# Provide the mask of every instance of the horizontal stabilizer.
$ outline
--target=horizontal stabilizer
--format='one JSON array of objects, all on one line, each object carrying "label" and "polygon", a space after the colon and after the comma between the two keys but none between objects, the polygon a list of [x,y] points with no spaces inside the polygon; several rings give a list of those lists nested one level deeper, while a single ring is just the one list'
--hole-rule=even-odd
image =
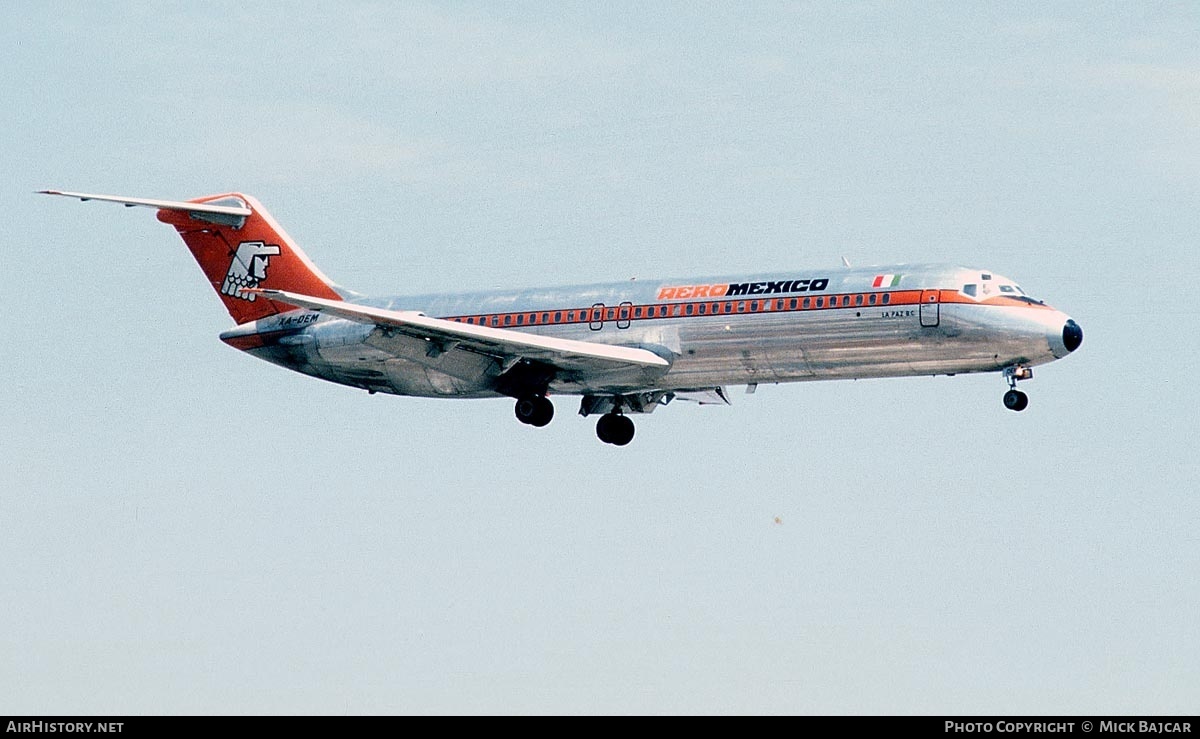
[{"label": "horizontal stabilizer", "polygon": [[163,200],[43,189],[42,193],[86,201],[94,200],[155,209],[157,220],[173,227],[185,243],[232,318],[238,324],[254,321],[287,309],[266,300],[256,300],[253,293],[242,293],[243,288],[269,287],[289,290],[336,301],[343,296],[252,196],[235,192],[209,195],[186,201]]},{"label": "horizontal stabilizer", "polygon": [[52,190],[42,190],[38,194],[44,194],[76,198],[84,202],[91,200],[119,203],[129,207],[139,206],[155,208],[161,210],[172,210],[245,217],[251,215],[251,209],[243,203],[239,206],[233,203],[220,205],[212,203],[200,203],[181,201],[174,201],[71,192]]}]

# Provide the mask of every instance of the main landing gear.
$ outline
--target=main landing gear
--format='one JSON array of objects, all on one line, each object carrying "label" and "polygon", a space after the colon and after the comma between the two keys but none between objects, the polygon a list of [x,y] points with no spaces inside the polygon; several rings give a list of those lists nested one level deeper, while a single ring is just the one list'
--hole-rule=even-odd
[{"label": "main landing gear", "polygon": [[1008,381],[1010,389],[1003,395],[1003,403],[1006,408],[1013,411],[1023,411],[1028,405],[1029,399],[1025,393],[1016,389],[1016,383],[1021,380],[1031,379],[1033,375],[1032,368],[1017,365],[1013,367],[1006,368],[1003,373],[1004,377]]},{"label": "main landing gear", "polygon": [[550,423],[554,414],[554,409],[550,400],[540,395],[521,397],[517,400],[514,411],[517,419],[522,423],[538,427],[543,427]]},{"label": "main landing gear", "polygon": [[[636,433],[632,420],[617,411],[613,410],[600,416],[596,426],[597,436],[602,442],[619,446],[624,446],[630,443]],[[550,400],[540,395],[531,395],[518,398],[514,408],[515,417],[522,423],[537,427],[543,427],[550,423],[554,414],[554,409]]]},{"label": "main landing gear", "polygon": [[596,427],[597,436],[602,442],[619,446],[627,445],[634,438],[635,428],[632,420],[625,416],[611,411],[601,416],[598,421]]}]

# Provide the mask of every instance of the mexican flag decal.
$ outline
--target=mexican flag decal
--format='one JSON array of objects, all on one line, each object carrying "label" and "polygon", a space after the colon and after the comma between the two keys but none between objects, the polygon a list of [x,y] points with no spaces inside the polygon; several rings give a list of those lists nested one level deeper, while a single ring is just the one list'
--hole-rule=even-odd
[{"label": "mexican flag decal", "polygon": [[875,276],[872,285],[873,288],[885,288],[898,286],[902,276],[897,274],[895,275],[890,274],[888,275],[879,275]]}]

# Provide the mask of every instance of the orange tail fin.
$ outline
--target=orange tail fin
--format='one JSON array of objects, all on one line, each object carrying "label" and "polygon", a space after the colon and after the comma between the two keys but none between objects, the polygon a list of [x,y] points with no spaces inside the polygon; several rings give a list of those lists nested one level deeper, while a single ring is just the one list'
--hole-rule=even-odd
[{"label": "orange tail fin", "polygon": [[187,202],[224,206],[243,206],[251,211],[247,216],[185,211],[177,208],[158,210],[158,219],[175,227],[235,321],[239,324],[295,309],[289,305],[274,302],[253,293],[242,292],[242,288],[263,288],[283,290],[331,300],[343,299],[331,282],[295,244],[257,200],[244,194],[229,193],[198,198]]}]

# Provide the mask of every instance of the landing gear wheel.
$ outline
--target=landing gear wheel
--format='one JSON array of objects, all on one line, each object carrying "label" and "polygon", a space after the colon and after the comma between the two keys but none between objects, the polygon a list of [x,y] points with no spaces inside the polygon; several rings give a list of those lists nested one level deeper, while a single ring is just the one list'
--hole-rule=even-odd
[{"label": "landing gear wheel", "polygon": [[604,414],[598,420],[596,426],[596,433],[599,439],[604,443],[611,443],[611,435],[612,419],[617,417],[612,414]]},{"label": "landing gear wheel", "polygon": [[1003,400],[1004,406],[1008,409],[1014,411],[1023,411],[1028,405],[1028,396],[1024,393],[1014,388],[1005,393]]},{"label": "landing gear wheel", "polygon": [[597,436],[602,442],[620,446],[628,445],[635,435],[635,428],[633,422],[625,416],[612,413],[608,413],[600,417],[597,423],[596,430]]},{"label": "landing gear wheel", "polygon": [[1010,388],[1003,397],[1004,406],[1010,410],[1019,412],[1024,410],[1028,405],[1028,395],[1016,389],[1017,381],[1033,379],[1033,369],[1022,365],[1013,365],[1003,370],[1003,376],[1007,381]]},{"label": "landing gear wheel", "polygon": [[542,396],[529,396],[517,400],[514,410],[517,419],[523,423],[537,427],[543,427],[550,423],[553,417],[554,411],[551,401]]}]

